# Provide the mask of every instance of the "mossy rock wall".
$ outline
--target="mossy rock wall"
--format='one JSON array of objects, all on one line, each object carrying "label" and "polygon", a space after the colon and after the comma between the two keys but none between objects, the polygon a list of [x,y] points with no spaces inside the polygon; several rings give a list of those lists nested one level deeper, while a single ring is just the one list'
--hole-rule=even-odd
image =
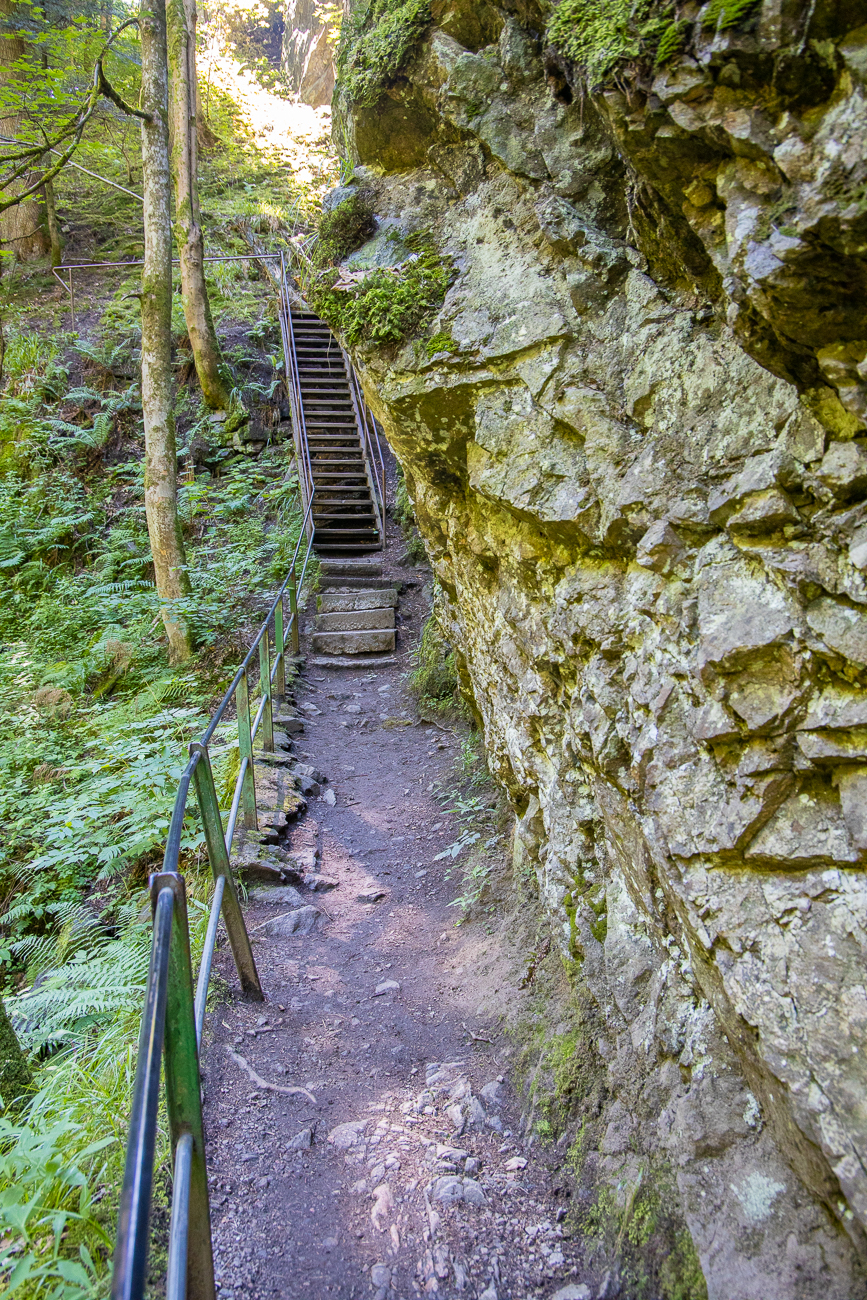
[{"label": "mossy rock wall", "polygon": [[[353,184],[374,188],[377,220],[431,241],[455,272],[442,306],[415,338],[381,347],[363,339],[353,350],[368,396],[398,454],[442,593],[441,616],[469,676],[493,771],[513,802],[521,861],[532,870],[563,961],[602,1017],[596,1048],[609,1094],[598,1168],[613,1188],[650,1157],[671,1167],[712,1300],[847,1300],[867,1294],[861,1269],[867,1222],[867,991],[867,818],[867,327],[864,316],[867,236],[867,13],[863,5],[754,3],[708,24],[708,6],[683,6],[680,49],[659,67],[643,46],[598,82],[545,37],[552,8],[494,6],[480,36],[476,12],[457,2],[438,12],[383,92],[382,113],[340,98],[339,136],[361,164]],[[390,124],[387,149],[376,136],[377,121]]]}]

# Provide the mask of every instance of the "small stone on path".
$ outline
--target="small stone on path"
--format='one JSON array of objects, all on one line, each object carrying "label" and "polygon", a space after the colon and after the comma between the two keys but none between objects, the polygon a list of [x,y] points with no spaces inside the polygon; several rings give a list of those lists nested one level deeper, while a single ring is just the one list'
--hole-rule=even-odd
[{"label": "small stone on path", "polygon": [[379,983],[376,987],[374,996],[381,996],[391,992],[396,992],[400,990],[401,986],[399,982],[391,979]]},{"label": "small stone on path", "polygon": [[311,905],[306,905],[287,914],[267,922],[263,927],[269,934],[282,936],[297,935],[306,935],[314,928],[322,914],[319,909]]},{"label": "small stone on path", "polygon": [[373,904],[381,900],[386,897],[386,890],[381,887],[371,887],[360,892],[356,897],[357,902]]},{"label": "small stone on path", "polygon": [[295,1135],[287,1144],[287,1149],[292,1150],[300,1150],[309,1149],[313,1144],[313,1132],[311,1128],[306,1128]]}]

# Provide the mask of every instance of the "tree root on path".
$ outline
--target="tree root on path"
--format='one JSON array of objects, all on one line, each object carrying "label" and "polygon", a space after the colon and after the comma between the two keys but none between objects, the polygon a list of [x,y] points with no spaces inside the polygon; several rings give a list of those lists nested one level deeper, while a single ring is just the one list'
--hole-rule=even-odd
[{"label": "tree root on path", "polygon": [[247,1073],[251,1080],[261,1089],[288,1095],[302,1094],[310,1100],[314,1105],[318,1104],[313,1094],[303,1087],[291,1086],[281,1086],[264,1080],[245,1059],[228,1046],[225,1050],[235,1064]]}]

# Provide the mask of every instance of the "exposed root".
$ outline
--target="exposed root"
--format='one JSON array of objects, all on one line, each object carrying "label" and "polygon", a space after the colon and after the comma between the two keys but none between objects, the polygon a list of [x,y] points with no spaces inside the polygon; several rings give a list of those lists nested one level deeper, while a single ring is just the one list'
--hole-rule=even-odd
[{"label": "exposed root", "polygon": [[281,1094],[292,1095],[301,1094],[308,1098],[314,1105],[318,1104],[315,1096],[303,1087],[293,1086],[282,1086],[264,1080],[244,1058],[227,1046],[227,1053],[234,1063],[247,1073],[250,1078],[259,1088]]}]

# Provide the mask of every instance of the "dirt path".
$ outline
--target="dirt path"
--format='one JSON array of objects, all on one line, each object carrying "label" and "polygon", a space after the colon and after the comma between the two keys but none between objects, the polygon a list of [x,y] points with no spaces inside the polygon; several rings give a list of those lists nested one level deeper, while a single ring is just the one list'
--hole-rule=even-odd
[{"label": "dirt path", "polygon": [[[566,1202],[557,1195],[548,1172],[519,1137],[520,1108],[507,1076],[506,1049],[493,1011],[520,996],[507,977],[511,962],[481,924],[455,929],[454,884],[434,856],[460,835],[456,820],[444,814],[431,786],[452,773],[459,741],[433,725],[419,724],[405,676],[426,613],[425,573],[395,564],[404,546],[396,536],[386,554],[386,574],[412,584],[401,592],[397,662],[375,671],[308,669],[298,684],[295,703],[306,724],[292,752],[328,777],[324,798],[311,798],[307,814],[290,832],[289,849],[318,849],[320,873],[337,881],[336,887],[308,898],[328,911],[308,935],[270,936],[268,922],[287,910],[255,899],[246,911],[267,1000],[264,1007],[232,999],[208,1017],[206,1060],[206,1113],[218,1284],[221,1300],[277,1296],[292,1300],[373,1296],[382,1300],[432,1293],[487,1300],[551,1297],[571,1281],[562,1298],[591,1296],[573,1270],[577,1250],[562,1233]],[[250,1078],[238,1057],[268,1083],[305,1087],[315,1099],[263,1089]],[[225,944],[216,965],[232,988],[236,983]]]}]

